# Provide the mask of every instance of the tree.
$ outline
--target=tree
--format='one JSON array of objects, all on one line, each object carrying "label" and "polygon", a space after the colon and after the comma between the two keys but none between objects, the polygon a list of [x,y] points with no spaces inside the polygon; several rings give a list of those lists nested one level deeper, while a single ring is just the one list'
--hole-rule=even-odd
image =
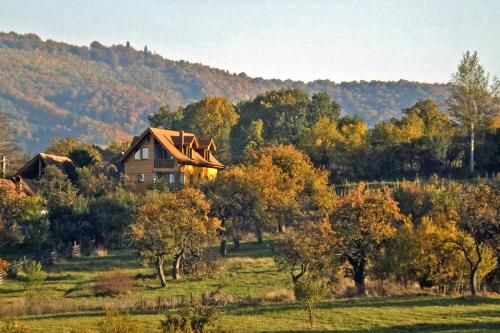
[{"label": "tree", "polygon": [[124,239],[129,227],[135,221],[138,211],[138,199],[133,193],[127,191],[122,188],[117,188],[116,191],[109,192],[98,198],[91,199],[89,203],[89,219],[91,222],[93,231],[97,242],[106,244],[108,246],[119,244]]},{"label": "tree", "polygon": [[255,232],[261,220],[260,217],[257,196],[248,182],[245,172],[241,166],[233,166],[226,169],[219,173],[216,179],[212,182],[206,183],[204,187],[204,191],[211,202],[211,215],[220,219],[222,228],[219,233],[221,241],[220,253],[224,256],[227,251],[226,246],[228,238],[232,238],[235,250],[239,249],[239,242],[244,233]]},{"label": "tree", "polygon": [[303,303],[307,306],[309,317],[309,324],[312,329],[314,324],[313,309],[314,304],[322,299],[324,295],[324,287],[320,280],[314,280],[310,278],[306,278],[301,280],[294,283],[294,294],[297,300]]},{"label": "tree", "polygon": [[471,174],[474,173],[474,157],[475,139],[476,131],[480,130],[489,124],[499,111],[498,101],[493,98],[497,92],[498,86],[489,87],[489,75],[485,73],[483,66],[479,62],[477,52],[472,53],[468,50],[463,56],[458,68],[457,72],[453,75],[451,83],[453,86],[451,98],[449,102],[449,109],[451,114],[460,125],[464,131],[468,132],[470,140],[469,147],[469,170]]},{"label": "tree", "polygon": [[69,153],[68,156],[72,161],[73,165],[78,168],[93,166],[102,161],[102,156],[98,150],[92,146],[88,144],[83,144],[73,148]]},{"label": "tree", "polygon": [[264,144],[279,143],[284,144],[297,143],[298,140],[304,129],[308,127],[307,115],[310,102],[308,93],[299,89],[281,89],[279,90],[272,90],[258,95],[251,101],[242,102],[237,105],[237,111],[240,116],[231,133],[231,147],[232,155],[236,157],[240,157],[248,143],[249,129],[250,125],[255,121],[261,120],[263,123],[262,135]]},{"label": "tree", "polygon": [[80,139],[73,137],[68,137],[60,139],[57,138],[52,140],[52,141],[45,151],[46,153],[51,154],[63,156],[69,156],[70,152],[83,144],[83,143]]},{"label": "tree", "polygon": [[279,270],[290,272],[293,283],[297,283],[301,277],[309,275],[318,277],[320,275],[331,257],[333,249],[338,245],[337,238],[330,225],[326,219],[319,222],[308,221],[288,230],[280,236],[278,240],[273,245],[274,260]]},{"label": "tree", "polygon": [[0,165],[0,177],[6,177],[7,175],[3,173],[3,167],[7,171],[7,167],[14,164],[20,157],[18,144],[16,142],[16,134],[14,129],[11,125],[7,115],[3,113],[0,108],[0,133],[2,133],[0,139],[0,163],[2,163],[1,159],[4,157],[7,159],[8,164],[4,166]]},{"label": "tree", "polygon": [[339,201],[331,217],[332,228],[339,236],[342,240],[341,249],[342,254],[352,267],[352,271],[358,295],[362,296],[366,294],[365,285],[366,266],[369,260],[375,256],[385,244],[390,239],[396,234],[396,227],[406,221],[406,218],[400,213],[397,202],[391,197],[387,189],[372,190],[368,189],[364,183],[360,183],[357,187],[351,190],[343,197]]},{"label": "tree", "polygon": [[335,195],[333,189],[329,186],[328,179],[328,172],[323,170],[316,169],[306,154],[296,148],[292,145],[275,145],[271,146],[248,150],[243,161],[248,165],[256,165],[264,161],[266,161],[279,168],[281,176],[286,178],[286,183],[277,183],[278,188],[282,200],[273,199],[275,204],[273,209],[276,214],[279,232],[283,230],[287,222],[291,222],[302,217],[310,218],[312,216],[317,217],[327,217],[333,208],[335,201]]},{"label": "tree", "polygon": [[231,129],[237,121],[239,116],[235,111],[233,105],[223,97],[212,97],[208,96],[198,102],[190,104],[184,108],[182,124],[184,129],[192,131],[198,136],[203,137],[213,138],[221,149],[223,154],[229,149],[229,137]]},{"label": "tree", "polygon": [[182,124],[183,116],[183,110],[184,109],[180,108],[176,111],[172,111],[168,105],[160,107],[155,113],[148,116],[149,126],[156,128],[171,129],[175,130],[178,129],[182,129],[183,123]]},{"label": "tree", "polygon": [[489,248],[488,242],[493,239],[500,231],[500,197],[497,191],[488,186],[468,186],[464,190],[461,196],[461,203],[458,207],[458,222],[457,227],[464,232],[452,234],[448,241],[454,244],[463,255],[466,260],[469,267],[469,287],[472,295],[476,295],[477,280],[476,276],[479,268],[484,259],[485,253]]},{"label": "tree", "polygon": [[87,199],[78,194],[76,190],[68,178],[60,169],[55,166],[47,166],[41,179],[38,183],[39,192],[47,201],[48,212],[47,216],[50,223],[50,229],[53,242],[58,244],[88,237],[90,225],[87,219]]},{"label": "tree", "polygon": [[307,117],[308,119],[309,125],[315,124],[321,117],[325,117],[335,122],[340,117],[341,111],[341,106],[334,101],[332,101],[330,96],[325,92],[320,92],[312,95],[308,113]]},{"label": "tree", "polygon": [[220,228],[220,220],[209,217],[210,205],[201,191],[193,188],[185,188],[175,193],[161,193],[154,191],[148,192],[140,209],[136,220],[131,227],[132,239],[136,242],[141,258],[146,262],[154,260],[161,286],[166,288],[166,281],[164,273],[164,259],[172,259],[172,279],[180,279],[180,266],[182,258],[187,254],[199,257],[210,241],[215,238]]}]

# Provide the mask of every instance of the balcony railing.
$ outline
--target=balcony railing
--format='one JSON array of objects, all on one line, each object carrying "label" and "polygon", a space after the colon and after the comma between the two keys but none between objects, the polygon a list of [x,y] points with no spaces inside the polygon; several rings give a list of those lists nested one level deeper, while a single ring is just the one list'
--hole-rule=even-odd
[{"label": "balcony railing", "polygon": [[173,168],[174,166],[174,160],[166,159],[155,159],[154,162],[154,168]]}]

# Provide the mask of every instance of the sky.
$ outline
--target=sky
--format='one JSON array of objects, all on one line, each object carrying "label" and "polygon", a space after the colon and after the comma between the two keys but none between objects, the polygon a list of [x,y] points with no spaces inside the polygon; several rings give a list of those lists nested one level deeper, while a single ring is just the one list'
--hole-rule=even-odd
[{"label": "sky", "polygon": [[131,43],[133,47],[140,49],[147,45],[148,49],[172,60],[185,60],[255,77],[287,79],[310,81],[318,79],[328,79],[336,82],[366,80],[406,80],[426,82],[448,82],[465,50],[477,50],[482,64],[490,74],[500,76],[500,1],[483,0],[395,1],[388,0],[366,1],[317,0],[298,1],[292,0],[204,1],[92,0],[0,0],[0,32],[37,33],[41,38],[57,40],[79,45],[87,45],[96,40],[106,45]]}]

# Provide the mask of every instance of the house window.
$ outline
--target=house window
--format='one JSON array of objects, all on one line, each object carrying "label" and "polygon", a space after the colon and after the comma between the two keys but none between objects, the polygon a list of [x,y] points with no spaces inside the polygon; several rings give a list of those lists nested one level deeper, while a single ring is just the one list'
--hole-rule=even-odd
[{"label": "house window", "polygon": [[192,175],[190,175],[189,179],[189,183],[192,184],[194,183],[194,176]]},{"label": "house window", "polygon": [[145,182],[145,174],[143,173],[138,173],[138,182],[143,183]]},{"label": "house window", "polygon": [[185,174],[181,173],[179,175],[179,182],[180,184],[184,184],[184,175]]},{"label": "house window", "polygon": [[140,160],[141,158],[141,151],[140,149],[136,151],[134,155],[134,159],[136,160]]},{"label": "house window", "polygon": [[149,148],[145,147],[146,148],[142,148],[142,158],[143,160],[147,160],[149,157]]},{"label": "house window", "polygon": [[171,184],[175,184],[176,182],[176,174],[172,173],[170,173],[169,176],[169,183]]}]

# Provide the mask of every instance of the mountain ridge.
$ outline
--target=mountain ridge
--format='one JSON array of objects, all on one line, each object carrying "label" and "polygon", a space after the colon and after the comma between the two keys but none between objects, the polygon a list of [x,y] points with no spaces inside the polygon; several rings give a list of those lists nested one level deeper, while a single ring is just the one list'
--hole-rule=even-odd
[{"label": "mountain ridge", "polygon": [[173,61],[145,50],[141,51],[128,46],[120,45],[105,46],[98,42],[92,42],[89,47],[42,39],[34,34],[0,33],[0,108],[12,118],[23,144],[35,152],[44,148],[54,137],[77,136],[99,144],[105,143],[112,139],[136,134],[147,126],[147,115],[155,111],[159,106],[167,104],[175,108],[198,100],[207,95],[223,96],[234,103],[251,99],[258,94],[271,89],[290,88],[302,89],[312,93],[325,91],[349,114],[359,114],[371,125],[379,121],[399,116],[402,109],[410,106],[420,98],[435,98],[442,106],[449,93],[448,84],[415,82],[406,80],[392,81],[356,81],[336,83],[330,80],[300,81],[273,79],[253,78],[243,73],[238,74],[183,60]]}]

